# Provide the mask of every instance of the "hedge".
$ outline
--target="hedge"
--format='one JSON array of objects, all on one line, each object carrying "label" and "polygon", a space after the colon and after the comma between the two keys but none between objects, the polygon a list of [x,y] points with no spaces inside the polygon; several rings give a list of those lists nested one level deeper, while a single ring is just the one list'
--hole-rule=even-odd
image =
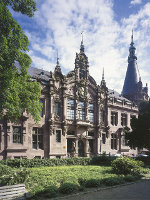
[{"label": "hedge", "polygon": [[1,159],[0,164],[6,165],[12,167],[23,167],[30,168],[35,167],[48,166],[46,167],[53,166],[62,166],[79,165],[103,165],[110,166],[112,161],[116,158],[115,157],[111,157],[105,156],[101,155],[103,156],[91,157],[90,158],[84,157],[76,157],[70,158],[52,159],[16,159],[10,160],[12,159],[2,160]]}]

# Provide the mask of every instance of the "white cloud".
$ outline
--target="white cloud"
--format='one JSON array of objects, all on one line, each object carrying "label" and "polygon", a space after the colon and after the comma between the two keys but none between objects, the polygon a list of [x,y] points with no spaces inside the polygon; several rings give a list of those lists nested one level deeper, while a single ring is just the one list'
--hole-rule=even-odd
[{"label": "white cloud", "polygon": [[129,3],[132,5],[141,4],[142,2],[142,0],[133,0]]},{"label": "white cloud", "polygon": [[[30,33],[29,31],[26,31],[30,41],[30,54],[33,61],[33,66],[47,70],[53,70],[56,64],[56,57],[57,49],[60,59],[60,64],[64,73],[74,69],[74,64],[76,52],[79,52],[81,37],[81,31],[84,31],[84,38],[85,52],[89,59],[90,73],[97,82],[99,84],[101,80],[103,66],[105,70],[105,77],[108,88],[117,89],[120,93],[122,89],[128,63],[127,61],[129,44],[130,44],[131,30],[134,29],[134,39],[137,50],[138,61],[138,65],[141,72],[142,80],[149,82],[148,77],[150,75],[148,67],[150,62],[150,59],[148,55],[150,44],[149,33],[150,35],[150,3],[145,4],[137,13],[131,15],[127,18],[122,19],[120,25],[116,20],[114,16],[113,4],[113,0],[89,0],[87,4],[87,0],[50,0],[52,1],[46,0],[41,3],[39,10],[35,16],[35,25],[38,26],[38,29],[44,32],[44,36],[40,37],[37,32]],[[137,3],[141,1],[130,1],[133,3]]]}]

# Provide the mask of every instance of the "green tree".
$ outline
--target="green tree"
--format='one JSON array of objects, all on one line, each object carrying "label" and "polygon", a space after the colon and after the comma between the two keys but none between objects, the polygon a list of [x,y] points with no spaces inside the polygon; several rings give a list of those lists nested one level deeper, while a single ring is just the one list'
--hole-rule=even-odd
[{"label": "green tree", "polygon": [[0,0],[0,119],[4,119],[14,121],[18,119],[26,109],[27,113],[32,115],[37,123],[40,119],[41,105],[39,102],[41,91],[40,84],[36,82],[31,81],[31,78],[28,73],[28,69],[32,63],[31,59],[27,54],[29,42],[27,36],[23,32],[20,26],[13,18],[7,6],[11,6],[14,11],[19,12],[28,16],[31,18],[36,10],[36,5],[34,0]]},{"label": "green tree", "polygon": [[132,147],[146,148],[150,150],[150,101],[148,102],[142,102],[139,107],[139,113],[138,118],[133,118],[131,121],[131,125],[132,131],[126,133],[126,138],[128,141],[129,146]]}]

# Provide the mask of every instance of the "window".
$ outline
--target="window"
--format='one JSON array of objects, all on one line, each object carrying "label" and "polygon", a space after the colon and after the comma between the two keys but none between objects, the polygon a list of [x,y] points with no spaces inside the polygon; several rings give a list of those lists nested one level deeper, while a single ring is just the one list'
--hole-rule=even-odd
[{"label": "window", "polygon": [[111,124],[117,126],[118,122],[118,113],[116,112],[111,112]]},{"label": "window", "polygon": [[103,133],[102,136],[102,143],[105,144],[106,142],[106,134]]},{"label": "window", "polygon": [[90,103],[88,107],[88,117],[90,122],[94,122],[94,105]]},{"label": "window", "polygon": [[61,142],[61,130],[56,130],[56,142]]},{"label": "window", "polygon": [[41,117],[43,117],[44,113],[44,100],[42,99],[40,99],[40,102],[42,106],[40,114]]},{"label": "window", "polygon": [[58,116],[60,116],[60,102],[55,102],[54,105],[54,114]]},{"label": "window", "polygon": [[92,153],[94,152],[94,147],[93,143],[94,141],[93,140],[89,140],[89,152]]},{"label": "window", "polygon": [[79,101],[78,104],[78,116],[80,120],[85,120],[85,106],[84,102]]},{"label": "window", "polygon": [[13,127],[13,143],[15,143],[22,144],[23,142],[23,136],[21,131],[21,127]]},{"label": "window", "polygon": [[121,125],[123,126],[127,126],[127,114],[123,113],[121,113]]},{"label": "window", "polygon": [[100,110],[100,122],[103,122],[104,124],[105,120],[105,111],[104,110]]},{"label": "window", "polygon": [[136,115],[130,115],[130,123],[131,125],[131,120],[134,118],[136,118]]},{"label": "window", "polygon": [[125,135],[122,135],[121,138],[121,142],[123,146],[128,146],[128,141],[126,139]]},{"label": "window", "polygon": [[115,134],[111,134],[111,149],[116,149],[117,151],[117,135]]},{"label": "window", "polygon": [[67,133],[67,135],[75,135],[75,131],[70,131],[70,129]]},{"label": "window", "polygon": [[94,136],[94,132],[88,132],[88,136]]},{"label": "window", "polygon": [[75,110],[74,105],[74,100],[68,99],[67,104],[67,119],[69,119],[74,120],[74,108]]},{"label": "window", "polygon": [[60,156],[56,156],[57,159],[60,159],[62,157]]},{"label": "window", "polygon": [[43,133],[42,128],[33,127],[35,128],[33,128],[32,141],[32,148],[35,149],[43,149]]}]

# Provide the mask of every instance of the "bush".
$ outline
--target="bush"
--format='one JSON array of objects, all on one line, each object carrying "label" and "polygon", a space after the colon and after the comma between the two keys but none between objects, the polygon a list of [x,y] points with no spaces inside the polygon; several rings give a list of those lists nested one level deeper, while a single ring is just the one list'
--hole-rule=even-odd
[{"label": "bush", "polygon": [[130,175],[126,175],[124,178],[125,181],[129,182],[133,182],[139,179],[139,177],[138,176],[134,176],[129,174]]},{"label": "bush", "polygon": [[123,177],[107,177],[109,178],[105,178],[102,180],[104,185],[108,186],[112,186],[121,184],[125,182]]},{"label": "bush", "polygon": [[38,200],[40,196],[41,197],[48,198],[56,197],[58,192],[58,187],[54,185],[50,185],[48,186],[43,189],[42,190],[42,191],[35,193],[37,194],[33,197],[31,197]]},{"label": "bush", "polygon": [[102,185],[102,180],[100,179],[88,179],[90,180],[86,180],[84,186],[87,187],[98,187]]},{"label": "bush", "polygon": [[102,155],[93,157],[91,160],[91,164],[93,165],[97,165],[110,166],[112,161],[116,159],[116,157],[112,156],[107,156],[104,154]]},{"label": "bush", "polygon": [[74,158],[70,158],[54,159],[16,159],[10,160],[12,159],[4,160],[0,161],[0,164],[6,165],[12,167],[17,167],[15,168],[24,167],[29,168],[36,167],[49,166],[47,167],[54,166],[62,166],[79,165],[89,165],[91,161],[91,158],[79,157],[72,157]]},{"label": "bush", "polygon": [[121,157],[119,158],[118,158],[112,162],[112,168],[114,173],[119,174],[127,175],[130,174],[136,176],[140,175],[142,172],[142,167],[144,166],[143,162],[134,160],[131,158],[125,157]]},{"label": "bush", "polygon": [[12,168],[8,166],[4,165],[1,164],[0,167],[0,177],[4,175],[8,174],[12,172]]},{"label": "bush", "polygon": [[1,172],[0,186],[8,185],[12,185],[17,184],[24,183],[29,175],[29,171],[23,168],[17,169],[13,169],[5,165],[4,164],[5,168],[2,167],[2,164],[0,167],[1,170],[4,169],[3,173]]},{"label": "bush", "polygon": [[78,190],[79,190],[79,186],[78,185],[74,183],[66,182],[67,183],[63,183],[59,188],[59,192],[65,194],[69,194]]}]

